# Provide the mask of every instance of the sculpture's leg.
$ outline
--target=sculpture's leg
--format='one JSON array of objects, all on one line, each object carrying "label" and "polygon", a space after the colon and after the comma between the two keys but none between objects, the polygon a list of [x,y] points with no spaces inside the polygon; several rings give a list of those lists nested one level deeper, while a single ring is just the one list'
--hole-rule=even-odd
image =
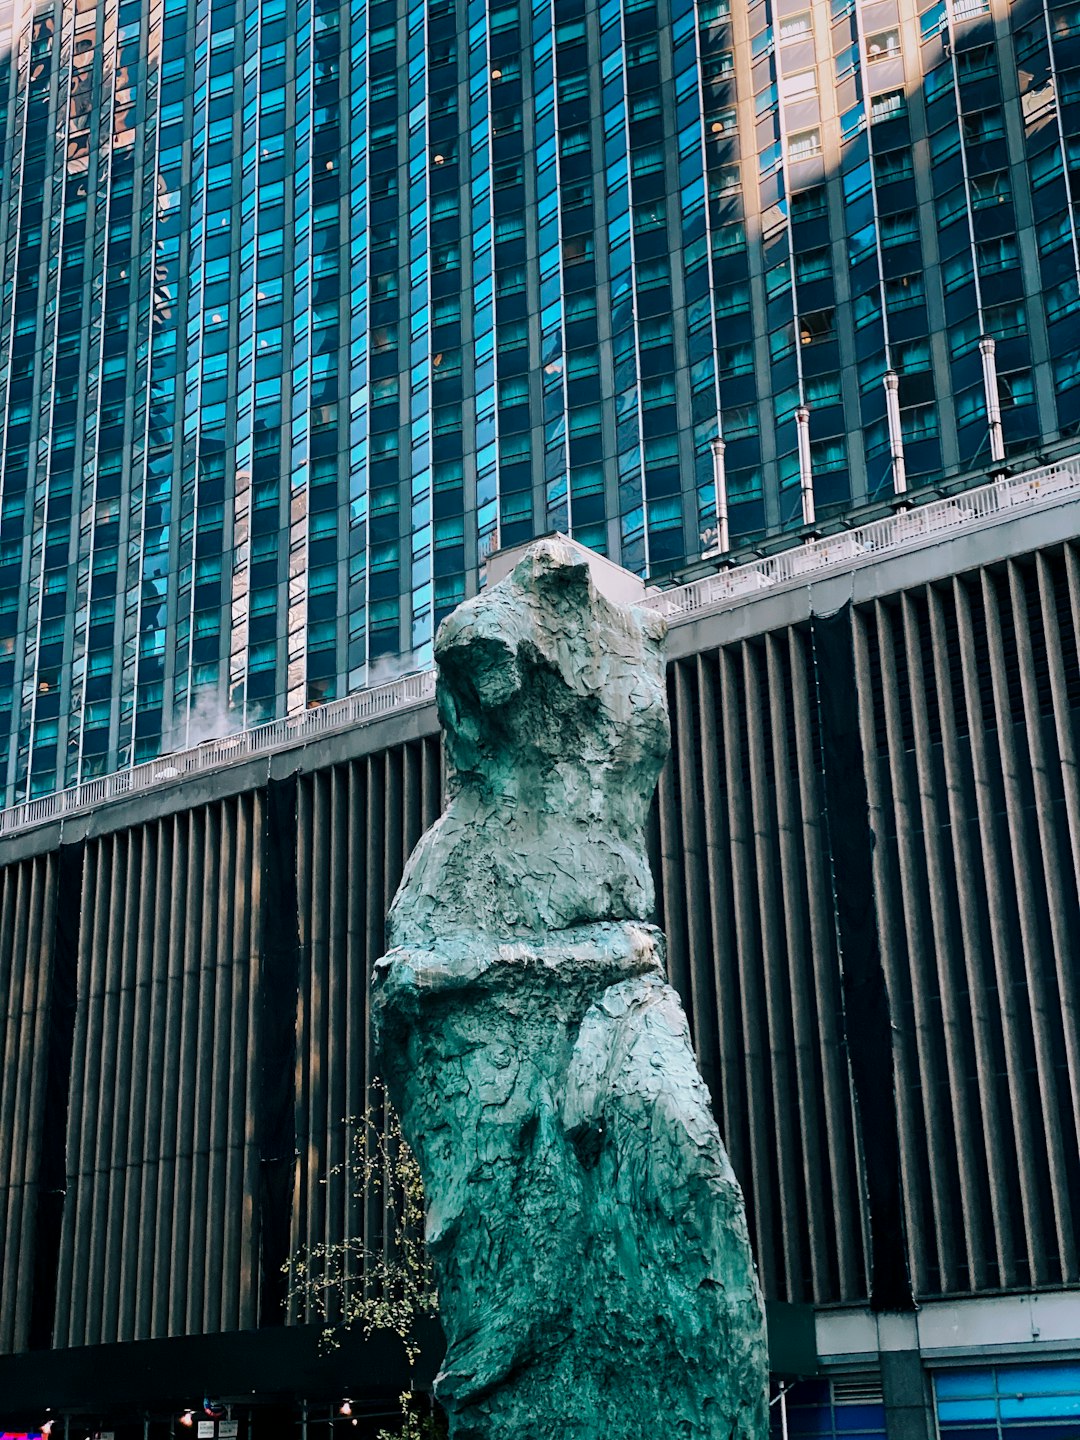
[{"label": "sculpture's leg", "polygon": [[[585,1017],[568,1074],[563,1109],[564,1124],[591,1182],[585,1198],[586,1212],[592,1214],[591,1281],[607,1312],[600,1339],[629,1370],[640,1364],[643,1373],[622,1413],[630,1415],[653,1403],[660,1432],[710,1440],[765,1440],[768,1402],[761,1378],[767,1373],[763,1308],[738,1187],[713,1119],[707,1091],[697,1071],[685,1016],[675,992],[655,978],[635,978],[611,987]],[[654,1389],[645,1382],[650,1372],[658,1382]]]}]

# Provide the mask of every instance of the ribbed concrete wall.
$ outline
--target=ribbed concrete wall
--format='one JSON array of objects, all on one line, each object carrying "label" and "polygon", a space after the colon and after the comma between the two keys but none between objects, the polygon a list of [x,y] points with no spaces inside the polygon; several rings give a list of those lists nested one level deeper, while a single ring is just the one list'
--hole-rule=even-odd
[{"label": "ribbed concrete wall", "polygon": [[[756,1251],[770,1298],[910,1305],[912,1298],[1078,1281],[1080,1050],[1076,995],[1080,964],[1080,780],[1076,769],[1080,563],[1068,546],[678,659],[669,669],[674,741],[651,827],[661,920],[722,1130],[748,1197]],[[381,1204],[360,1202],[339,1173],[372,1078],[366,980],[383,946],[383,919],[409,851],[442,802],[438,737],[434,733],[10,865],[1,874],[0,996],[5,1034],[0,1113],[0,1346],[71,1345],[276,1324],[284,1317],[282,1265],[294,1250],[361,1232],[376,1249],[385,1239]]]},{"label": "ribbed concrete wall", "polygon": [[[356,1123],[377,1100],[369,1088],[375,1074],[372,1061],[367,982],[375,962],[384,952],[384,919],[411,849],[441,809],[441,756],[437,735],[299,778],[296,789],[299,956],[294,1087],[296,1155],[291,1208],[291,1253],[339,1243],[347,1235],[359,1237],[372,1253],[382,1253],[388,1240],[380,1193],[369,1195],[367,1205],[358,1196],[354,1172],[347,1167],[355,1160]],[[321,1314],[293,1301],[290,1319],[318,1321]]]},{"label": "ribbed concrete wall", "polygon": [[56,1293],[55,1343],[61,1347],[249,1327],[256,1322],[259,1170],[256,1128],[259,1095],[264,797],[256,793],[90,841],[85,849],[79,931],[77,997],[66,1146],[67,1179]]},{"label": "ribbed concrete wall", "polygon": [[48,1068],[47,1060],[52,989],[58,859],[53,853],[4,868],[0,877],[0,1033],[3,1037],[2,1087],[0,1091],[0,1236],[3,1245],[0,1266],[0,1351],[25,1349],[29,1340],[37,1231],[43,1163],[43,1146]]}]

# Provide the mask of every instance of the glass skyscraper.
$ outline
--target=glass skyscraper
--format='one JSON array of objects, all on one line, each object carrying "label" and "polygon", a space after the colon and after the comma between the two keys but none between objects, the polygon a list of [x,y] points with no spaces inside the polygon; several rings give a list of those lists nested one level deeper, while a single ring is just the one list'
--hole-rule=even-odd
[{"label": "glass skyscraper", "polygon": [[429,665],[437,621],[480,583],[489,551],[555,527],[651,576],[909,492],[1076,450],[1080,415],[1080,4],[1020,0],[698,0],[222,0],[0,0],[0,257],[0,502],[0,719],[8,803],[146,759],[218,729],[304,709],[405,667]]}]

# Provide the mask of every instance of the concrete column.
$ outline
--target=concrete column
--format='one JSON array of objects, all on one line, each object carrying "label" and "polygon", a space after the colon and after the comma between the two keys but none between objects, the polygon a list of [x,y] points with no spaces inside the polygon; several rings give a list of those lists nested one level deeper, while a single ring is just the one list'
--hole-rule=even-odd
[{"label": "concrete column", "polygon": [[[930,1382],[917,1349],[885,1349],[883,1344],[880,1361],[883,1394],[886,1413],[886,1429],[888,1440],[935,1440],[935,1427],[931,1408],[932,1402]],[[886,1342],[885,1323],[894,1317],[881,1316],[879,1320],[879,1333],[882,1342]],[[914,1317],[896,1316],[897,1321],[909,1322],[914,1330]]]}]

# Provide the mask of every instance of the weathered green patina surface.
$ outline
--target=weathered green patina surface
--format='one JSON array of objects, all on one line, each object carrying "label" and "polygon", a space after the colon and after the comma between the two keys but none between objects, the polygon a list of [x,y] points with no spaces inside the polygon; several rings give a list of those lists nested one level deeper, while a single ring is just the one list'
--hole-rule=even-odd
[{"label": "weathered green patina surface", "polygon": [[558,540],[536,544],[505,581],[457,609],[438,632],[439,702],[450,770],[449,806],[414,851],[389,918],[391,949],[377,967],[375,998],[379,1061],[421,1165],[428,1205],[427,1232],[449,1351],[436,1387],[457,1440],[764,1440],[767,1427],[765,1320],[739,1191],[714,1123],[679,999],[664,979],[662,934],[648,923],[654,895],[643,838],[648,806],[668,744],[661,618],[645,610],[612,605],[594,591],[587,571]]}]

